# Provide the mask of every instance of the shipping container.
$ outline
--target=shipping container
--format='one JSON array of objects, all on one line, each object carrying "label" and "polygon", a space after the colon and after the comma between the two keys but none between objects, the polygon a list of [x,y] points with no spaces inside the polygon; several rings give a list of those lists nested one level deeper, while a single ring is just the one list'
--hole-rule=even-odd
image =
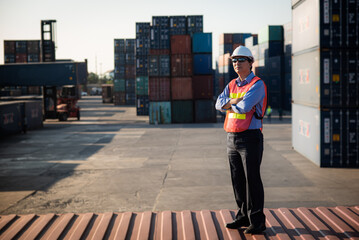
[{"label": "shipping container", "polygon": [[124,79],[115,79],[114,82],[114,92],[125,92],[126,90],[126,80]]},{"label": "shipping container", "polygon": [[194,33],[192,39],[192,52],[195,53],[212,53],[212,33]]},{"label": "shipping container", "polygon": [[283,41],[283,26],[281,25],[275,26],[277,25],[268,25],[260,30],[258,34],[258,44],[259,44],[271,41]]},{"label": "shipping container", "polygon": [[[54,86],[71,85],[76,85],[81,78],[82,80],[82,76],[79,76],[78,64],[82,64],[77,62],[57,62],[53,63],[38,63],[10,64],[0,65],[0,85],[7,86],[39,86],[50,85]],[[84,62],[85,66],[88,64]]]},{"label": "shipping container", "polygon": [[136,39],[138,36],[142,36],[146,35],[149,36],[150,34],[150,23],[148,22],[136,22]]},{"label": "shipping container", "polygon": [[148,76],[136,76],[136,94],[139,95],[148,95],[148,83],[149,79]]},{"label": "shipping container", "polygon": [[212,54],[194,54],[193,57],[193,74],[195,75],[199,75],[204,74],[202,75],[212,74],[213,69],[212,68]]},{"label": "shipping container", "polygon": [[15,56],[15,62],[18,63],[26,63],[27,61],[27,54],[25,53],[17,53]]},{"label": "shipping container", "polygon": [[32,130],[36,129],[44,127],[43,126],[43,122],[42,105],[42,101],[23,101],[24,107],[24,126],[23,128],[27,130]]},{"label": "shipping container", "polygon": [[148,86],[149,90],[149,101],[170,101],[171,98],[170,93],[171,95],[170,78],[168,77],[149,77],[149,82]]},{"label": "shipping container", "polygon": [[131,65],[127,64],[126,66],[125,64],[125,78],[128,79],[134,79],[136,74],[136,67],[135,65]]},{"label": "shipping container", "polygon": [[172,119],[172,123],[193,123],[194,119],[193,113],[194,115],[193,108],[193,101],[191,100],[178,100],[176,101],[172,101],[171,104]]},{"label": "shipping container", "polygon": [[283,55],[283,42],[281,41],[268,41],[270,42],[266,42],[259,44],[258,43],[259,50],[259,54],[258,58],[261,59],[266,59],[272,57],[279,56]]},{"label": "shipping container", "polygon": [[136,75],[143,76],[149,75],[148,74],[148,56],[136,56]]},{"label": "shipping container", "polygon": [[292,22],[290,22],[283,25],[283,35],[284,45],[291,45],[292,43],[292,33],[293,35],[292,26]]},{"label": "shipping container", "polygon": [[233,44],[220,44],[219,47],[219,54],[220,56],[225,54],[228,53],[232,54],[233,50]]},{"label": "shipping container", "polygon": [[[165,19],[161,19],[163,20],[152,20],[160,23],[157,25],[153,24],[151,27],[150,41],[150,48],[153,49],[169,49],[170,47],[170,39],[169,26],[165,24]],[[165,17],[167,20],[168,21],[168,17]],[[162,22],[162,26],[160,26],[161,24]]]},{"label": "shipping container", "polygon": [[137,95],[137,100],[136,107],[137,115],[148,116],[149,114],[149,100],[148,95]]},{"label": "shipping container", "polygon": [[27,42],[27,54],[34,54],[39,55],[40,53],[40,40],[30,40],[28,41]]},{"label": "shipping container", "polygon": [[114,45],[115,53],[125,53],[125,39],[114,39]]},{"label": "shipping container", "polygon": [[174,54],[176,55],[171,55],[171,76],[175,77],[179,77],[192,76],[192,55],[190,54]]},{"label": "shipping container", "polygon": [[5,54],[4,58],[4,62],[5,64],[8,63],[15,63],[16,58],[15,60],[15,54]]},{"label": "shipping container", "polygon": [[170,35],[182,35],[187,34],[187,20],[186,16],[170,16],[169,18],[169,22],[170,26],[169,27],[170,31]]},{"label": "shipping container", "polygon": [[150,102],[149,105],[149,120],[150,124],[170,124],[171,122],[171,102],[167,101],[163,102]]},{"label": "shipping container", "polygon": [[26,54],[27,52],[27,41],[16,41],[15,44],[15,48],[16,54]]},{"label": "shipping container", "polygon": [[136,54],[134,53],[130,53],[126,52],[125,57],[125,64],[128,65],[135,65],[136,59]]},{"label": "shipping container", "polygon": [[272,109],[283,109],[282,103],[283,93],[279,91],[267,91],[267,106],[271,106]]},{"label": "shipping container", "polygon": [[320,0],[312,1],[306,0],[295,6],[292,11],[293,31],[293,52],[296,53],[308,49],[320,47],[336,47],[358,48],[358,26],[358,6],[356,1],[347,0],[345,1]]},{"label": "shipping container", "polygon": [[292,85],[293,100],[297,103],[328,107],[353,107],[358,106],[358,84],[357,75],[358,57],[358,50],[331,50],[325,49],[321,50],[316,50],[298,55],[293,55],[292,62],[293,87]]},{"label": "shipping container", "polygon": [[172,77],[171,80],[171,99],[174,100],[190,100],[193,98],[192,81],[192,77]]},{"label": "shipping container", "polygon": [[292,140],[293,148],[300,153],[316,164],[321,167],[359,167],[358,146],[358,115],[359,117],[358,109],[325,109],[327,108],[322,109],[296,104],[292,104]]},{"label": "shipping container", "polygon": [[283,57],[281,56],[277,56],[275,57],[271,57],[267,59],[265,63],[265,67],[266,67],[268,72],[273,75],[278,75],[280,78],[282,74],[284,69],[283,68],[283,60],[282,62]]},{"label": "shipping container", "polygon": [[135,53],[136,51],[136,39],[125,39],[125,52],[128,53]]},{"label": "shipping container", "polygon": [[5,55],[9,54],[10,55],[14,55],[16,53],[15,48],[15,41],[4,40],[4,53]]},{"label": "shipping container", "polygon": [[136,80],[134,79],[128,79],[124,80],[126,81],[126,93],[133,93],[133,95],[136,91]]},{"label": "shipping container", "polygon": [[171,54],[190,54],[191,52],[191,36],[189,35],[173,35],[175,36],[171,36]]},{"label": "shipping container", "polygon": [[149,54],[150,46],[150,36],[141,36],[136,38],[136,54],[137,56],[141,55],[145,55],[144,56]]},{"label": "shipping container", "polygon": [[193,98],[196,99],[213,99],[214,85],[213,87],[214,83],[213,75],[195,75],[192,77],[193,93]]},{"label": "shipping container", "polygon": [[27,57],[27,62],[40,62],[40,59],[41,55],[39,54],[28,54]]},{"label": "shipping container", "polygon": [[194,103],[194,118],[196,123],[212,123],[216,122],[216,112],[215,105],[212,99],[210,100],[195,100]]},{"label": "shipping container", "polygon": [[187,16],[187,34],[193,35],[194,33],[203,32],[203,16],[201,15],[190,15],[192,16]]},{"label": "shipping container", "polygon": [[170,76],[170,56],[168,55],[150,55],[149,57],[150,61],[149,72],[149,76]]},{"label": "shipping container", "polygon": [[114,104],[115,106],[122,105],[126,105],[126,93],[124,92],[114,92]]},{"label": "shipping container", "polygon": [[3,136],[11,134],[19,133],[24,130],[23,129],[23,104],[20,102],[0,102],[0,136]]}]

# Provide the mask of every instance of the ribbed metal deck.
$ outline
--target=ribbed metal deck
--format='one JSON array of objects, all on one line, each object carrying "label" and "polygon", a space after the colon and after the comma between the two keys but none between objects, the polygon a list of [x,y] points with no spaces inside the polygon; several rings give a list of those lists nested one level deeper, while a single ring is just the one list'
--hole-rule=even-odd
[{"label": "ribbed metal deck", "polygon": [[292,239],[359,239],[359,206],[354,207],[341,207],[329,208],[325,207],[311,208],[301,208],[289,209],[285,208],[275,209],[265,209],[267,229],[264,234],[256,235],[243,234],[242,230],[225,229],[225,223],[232,221],[236,211],[228,210],[208,211],[210,210],[173,212],[169,211],[157,212],[144,212],[104,213],[100,214],[94,213],[79,214],[69,213],[65,214],[27,215],[6,215],[0,216],[0,239],[99,239],[225,239],[279,239],[283,240]]}]

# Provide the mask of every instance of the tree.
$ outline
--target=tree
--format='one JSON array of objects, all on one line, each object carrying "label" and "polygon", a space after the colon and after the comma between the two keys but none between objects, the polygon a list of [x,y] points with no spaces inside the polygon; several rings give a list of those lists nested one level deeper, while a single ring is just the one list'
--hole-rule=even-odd
[{"label": "tree", "polygon": [[101,77],[95,73],[91,72],[90,72],[88,76],[88,83],[91,84],[100,84],[113,83],[113,79],[109,76],[105,76],[107,75]]}]

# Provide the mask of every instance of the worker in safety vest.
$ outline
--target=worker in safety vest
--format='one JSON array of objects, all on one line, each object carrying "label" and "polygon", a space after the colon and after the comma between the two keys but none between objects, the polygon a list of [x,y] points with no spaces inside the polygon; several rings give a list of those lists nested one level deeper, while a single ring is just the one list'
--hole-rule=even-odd
[{"label": "worker in safety vest", "polygon": [[234,221],[226,225],[227,228],[236,229],[243,227],[247,227],[244,232],[252,234],[261,233],[266,229],[265,222],[265,216],[263,212],[264,202],[264,191],[260,173],[260,167],[262,159],[263,149],[262,120],[265,112],[267,101],[267,93],[265,83],[251,71],[254,60],[253,56],[250,50],[243,46],[239,46],[233,52],[231,56],[232,63],[235,71],[238,75],[238,78],[234,79],[226,86],[224,90],[219,96],[216,103],[216,109],[220,111],[226,111],[226,116],[224,124],[224,128],[227,133],[227,150],[230,166],[232,182],[235,197],[238,207],[238,212]]}]

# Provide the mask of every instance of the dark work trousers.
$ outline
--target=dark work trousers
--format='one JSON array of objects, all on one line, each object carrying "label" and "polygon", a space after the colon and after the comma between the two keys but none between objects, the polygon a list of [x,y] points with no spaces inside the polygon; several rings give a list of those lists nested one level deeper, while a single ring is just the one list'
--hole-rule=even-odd
[{"label": "dark work trousers", "polygon": [[251,224],[257,227],[261,224],[265,224],[265,216],[263,212],[264,202],[264,191],[260,173],[260,168],[263,152],[263,137],[262,132],[258,129],[235,133],[227,133],[227,152],[229,159],[232,182],[235,198],[239,209],[235,219],[248,218]]}]

